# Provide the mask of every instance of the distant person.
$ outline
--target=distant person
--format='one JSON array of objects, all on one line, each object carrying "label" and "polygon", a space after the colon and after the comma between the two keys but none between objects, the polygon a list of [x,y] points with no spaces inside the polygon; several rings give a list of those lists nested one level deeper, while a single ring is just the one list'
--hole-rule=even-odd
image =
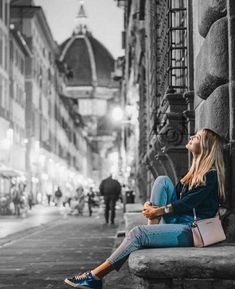
[{"label": "distant person", "polygon": [[50,191],[48,191],[46,195],[47,197],[47,201],[49,207],[50,205],[52,196],[52,192]]},{"label": "distant person", "polygon": [[59,206],[61,198],[62,198],[62,194],[63,195],[61,190],[59,186],[58,186],[57,190],[55,192],[55,206]]},{"label": "distant person", "polygon": [[18,186],[15,185],[12,189],[12,201],[14,205],[14,211],[16,216],[20,216],[20,208],[22,200],[20,191],[18,187]]},{"label": "distant person", "polygon": [[92,216],[92,211],[93,213],[92,209],[93,203],[94,205],[94,200],[95,194],[92,187],[90,187],[88,194],[87,192],[88,204],[89,216]]},{"label": "distant person", "polygon": [[84,190],[83,186],[79,186],[76,190],[76,195],[75,199],[77,200],[77,203],[75,207],[78,211],[79,216],[80,215],[83,215],[83,212],[85,204],[85,197]]},{"label": "distant person", "polygon": [[28,194],[28,204],[30,211],[32,209],[33,203],[33,194],[31,190]]},{"label": "distant person", "polygon": [[104,213],[106,224],[110,223],[109,222],[109,213],[111,210],[111,214],[110,221],[111,219],[111,224],[114,224],[115,216],[115,211],[116,201],[119,199],[121,191],[121,187],[120,183],[116,180],[112,178],[112,175],[110,175],[110,176],[102,181],[99,188],[100,192],[100,195],[104,196],[105,208],[105,215]]}]

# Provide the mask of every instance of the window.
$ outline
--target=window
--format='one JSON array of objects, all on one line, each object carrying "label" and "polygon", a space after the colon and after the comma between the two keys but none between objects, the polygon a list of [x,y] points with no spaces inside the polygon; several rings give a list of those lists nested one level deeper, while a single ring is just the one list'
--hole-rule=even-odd
[{"label": "window", "polygon": [[21,60],[20,70],[23,75],[25,74],[25,65],[24,60],[22,57]]},{"label": "window", "polygon": [[8,109],[8,83],[6,79],[3,79],[3,91],[1,99],[2,99],[2,100],[1,104],[3,108]]},{"label": "window", "polygon": [[0,66],[3,66],[3,33],[0,28]]},{"label": "window", "polygon": [[0,0],[0,19],[3,19],[3,0]]},{"label": "window", "polygon": [[187,48],[187,6],[185,0],[170,0],[166,1],[159,2],[159,11],[162,10],[161,17],[159,20],[159,25],[158,32],[159,40],[157,49],[162,52],[159,58],[159,81],[158,79],[159,87],[159,94],[164,95],[165,91],[170,88],[181,92],[186,90],[188,85],[187,81],[188,79]]},{"label": "window", "polygon": [[41,139],[42,141],[47,142],[49,137],[49,131],[46,119],[42,116],[41,117],[41,128],[40,126],[41,134]]},{"label": "window", "polygon": [[5,34],[4,41],[4,45],[5,53],[4,57],[5,61],[4,62],[4,66],[5,70],[8,70],[8,44],[7,37]]},{"label": "window", "polygon": [[13,55],[14,51],[14,42],[11,38],[10,43],[10,59],[11,63],[15,63],[13,62],[14,60],[14,53]]},{"label": "window", "polygon": [[0,106],[2,106],[3,90],[3,79],[0,74]]},{"label": "window", "polygon": [[5,1],[5,8],[4,6],[5,10],[5,25],[8,26],[9,11],[9,6],[8,1]]}]

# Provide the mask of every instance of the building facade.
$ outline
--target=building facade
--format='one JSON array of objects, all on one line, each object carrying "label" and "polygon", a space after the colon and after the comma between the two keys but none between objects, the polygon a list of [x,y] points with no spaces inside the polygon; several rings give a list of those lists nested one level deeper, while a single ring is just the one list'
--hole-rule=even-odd
[{"label": "building facade", "polygon": [[[2,173],[8,174],[8,177],[21,177],[23,181],[27,183],[27,189],[32,192],[36,201],[42,202],[48,193],[53,194],[58,185],[65,192],[74,191],[78,185],[92,183],[86,157],[89,152],[90,148],[84,132],[82,119],[77,110],[77,106],[70,100],[66,96],[67,71],[63,63],[58,61],[59,49],[53,38],[45,16],[41,7],[35,6],[34,1],[10,1],[0,1],[2,7],[0,21],[0,69],[1,123],[1,158]],[[2,194],[9,192],[5,185]],[[6,182],[3,177],[2,182]]]},{"label": "building facade", "polygon": [[[114,70],[114,58],[106,48],[92,34],[89,30],[87,23],[87,17],[84,5],[81,0],[78,15],[76,21],[76,26],[71,37],[64,41],[60,47],[60,61],[64,63],[69,72],[69,76],[66,85],[66,95],[76,103],[77,107],[77,112],[81,115],[85,125],[84,130],[86,137],[89,142],[92,156],[87,163],[90,164],[90,178],[94,179],[97,186],[105,176],[106,177],[111,173],[117,174],[118,166],[113,159],[118,153],[118,145],[116,144],[117,136],[117,131],[113,125],[110,113],[115,104],[119,102],[119,84],[112,79],[112,73]],[[115,162],[115,168],[112,168]]]},{"label": "building facade", "polygon": [[[126,53],[124,83],[130,83],[132,74],[132,86],[138,86],[139,107],[139,159],[137,173],[138,189],[144,201],[149,195],[153,180],[160,175],[168,175],[175,185],[188,169],[191,163],[191,156],[185,147],[190,136],[203,126],[213,129],[224,138],[224,155],[226,166],[226,186],[227,200],[223,205],[229,208],[232,213],[227,220],[229,238],[234,238],[231,230],[234,206],[234,181],[232,177],[234,173],[234,88],[234,25],[233,20],[235,9],[233,1],[212,1],[208,0],[196,1],[179,0],[157,1],[128,1],[117,1],[119,6],[123,6],[125,13],[125,23],[124,36]],[[124,94],[128,94],[127,85]]]},{"label": "building facade", "polygon": [[[9,164],[10,159],[11,161],[11,146],[13,141],[12,136],[12,132],[10,120],[10,113],[9,90],[9,38],[10,40],[9,31],[9,22],[10,0],[1,0],[0,3],[0,159],[1,167],[0,172],[5,171],[10,169]],[[2,195],[9,187],[9,183],[1,173],[0,182],[0,194]]]},{"label": "building facade", "polygon": [[26,130],[25,112],[26,106],[25,81],[25,77],[26,61],[27,57],[31,57],[31,51],[25,40],[19,31],[16,30],[12,24],[10,27],[10,40],[9,47],[10,45],[9,66],[9,96],[10,118],[10,123],[9,134],[11,134],[10,153],[10,157],[8,163],[10,167],[15,169],[23,176],[26,168],[25,164],[26,150],[26,145],[27,141],[25,132]]}]

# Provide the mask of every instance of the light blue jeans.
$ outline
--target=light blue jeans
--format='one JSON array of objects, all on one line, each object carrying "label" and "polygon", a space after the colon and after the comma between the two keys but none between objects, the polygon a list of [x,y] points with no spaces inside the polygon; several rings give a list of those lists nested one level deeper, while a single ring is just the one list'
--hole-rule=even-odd
[{"label": "light blue jeans", "polygon": [[[130,230],[120,245],[107,260],[112,265],[116,271],[119,271],[121,267],[128,258],[131,252],[144,248],[176,247],[189,247],[193,246],[193,241],[191,229],[191,225],[193,221],[193,217],[188,215],[179,216],[172,214],[166,214],[164,217],[165,224],[149,225],[139,225]],[[151,193],[151,197],[150,200],[153,205],[161,206],[169,204],[176,199],[175,188],[171,180],[168,176],[158,176],[154,183]]]}]

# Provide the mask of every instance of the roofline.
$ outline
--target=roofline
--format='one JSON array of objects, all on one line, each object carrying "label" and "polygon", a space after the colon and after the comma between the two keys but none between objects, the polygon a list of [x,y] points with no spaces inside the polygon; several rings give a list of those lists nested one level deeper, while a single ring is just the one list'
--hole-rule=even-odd
[{"label": "roofline", "polygon": [[18,5],[14,5],[14,3],[11,7],[11,9],[15,9],[14,8],[22,10],[25,9],[33,9],[34,15],[36,15],[39,21],[40,26],[41,26],[45,36],[50,46],[53,50],[56,48],[56,43],[54,39],[53,35],[49,26],[44,12],[41,6],[36,6]]},{"label": "roofline", "polygon": [[110,51],[106,46],[105,47],[103,43],[102,45],[102,42],[96,38],[92,37],[92,38],[100,44],[107,52],[111,58],[115,61],[115,59],[111,52]]},{"label": "roofline", "polygon": [[[42,20],[41,24],[46,33],[45,34],[47,37],[52,49],[55,50],[57,46],[52,33],[48,23],[44,12],[41,6],[39,12],[41,18],[39,18],[41,22],[41,20]],[[37,7],[39,7],[38,5]]]},{"label": "roofline", "polygon": [[33,55],[27,43],[19,30],[17,30],[14,28],[10,28],[10,32],[13,36],[21,48],[24,54],[30,57],[34,56]]}]

